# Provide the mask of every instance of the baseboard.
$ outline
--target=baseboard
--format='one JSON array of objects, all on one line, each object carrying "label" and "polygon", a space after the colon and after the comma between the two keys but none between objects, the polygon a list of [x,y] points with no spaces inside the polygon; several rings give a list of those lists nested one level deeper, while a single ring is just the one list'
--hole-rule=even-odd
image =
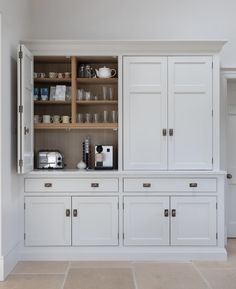
[{"label": "baseboard", "polygon": [[13,269],[19,260],[19,256],[20,244],[19,242],[6,256],[1,256],[0,259],[0,281],[4,281],[5,279]]},{"label": "baseboard", "polygon": [[67,248],[59,247],[24,247],[21,252],[20,259],[23,260],[71,260],[69,261],[77,260],[84,261],[91,260],[95,261],[97,260],[104,261],[108,260],[127,261],[166,261],[164,260],[173,261],[188,261],[197,260],[222,261],[227,259],[227,253],[224,248],[214,247],[173,247],[144,248],[140,247],[130,248],[111,248],[103,247],[99,248],[87,247],[82,248],[76,247]]}]

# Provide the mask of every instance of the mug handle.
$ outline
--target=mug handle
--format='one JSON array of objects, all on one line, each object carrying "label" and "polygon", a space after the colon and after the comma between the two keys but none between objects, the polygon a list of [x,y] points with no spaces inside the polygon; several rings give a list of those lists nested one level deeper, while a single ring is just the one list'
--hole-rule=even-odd
[{"label": "mug handle", "polygon": [[69,117],[69,123],[73,122],[72,121],[72,117]]},{"label": "mug handle", "polygon": [[39,116],[39,123],[42,123],[43,121],[43,116]]},{"label": "mug handle", "polygon": [[59,119],[59,123],[62,123],[63,121],[61,116]]},{"label": "mug handle", "polygon": [[53,123],[53,117],[51,116],[50,118],[50,122]]},{"label": "mug handle", "polygon": [[115,69],[111,69],[111,72],[114,71],[113,75],[112,73],[111,76],[112,77],[114,77],[116,74],[116,70]]}]

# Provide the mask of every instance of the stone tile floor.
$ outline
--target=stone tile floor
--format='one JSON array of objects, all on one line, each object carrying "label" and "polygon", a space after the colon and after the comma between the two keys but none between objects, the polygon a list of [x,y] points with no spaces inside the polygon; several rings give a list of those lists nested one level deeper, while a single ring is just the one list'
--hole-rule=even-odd
[{"label": "stone tile floor", "polygon": [[5,282],[0,282],[0,289],[236,289],[236,239],[231,239],[228,243],[227,248],[229,257],[227,262],[130,262],[63,262],[49,262],[45,261],[39,262],[27,261],[23,262],[19,262]]}]

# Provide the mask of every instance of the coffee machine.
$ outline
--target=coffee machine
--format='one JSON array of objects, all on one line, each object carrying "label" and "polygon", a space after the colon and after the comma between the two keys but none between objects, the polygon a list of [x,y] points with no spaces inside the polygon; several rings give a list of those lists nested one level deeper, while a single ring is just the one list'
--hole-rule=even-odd
[{"label": "coffee machine", "polygon": [[99,145],[95,145],[95,169],[100,170],[109,170],[113,169],[113,146]]}]

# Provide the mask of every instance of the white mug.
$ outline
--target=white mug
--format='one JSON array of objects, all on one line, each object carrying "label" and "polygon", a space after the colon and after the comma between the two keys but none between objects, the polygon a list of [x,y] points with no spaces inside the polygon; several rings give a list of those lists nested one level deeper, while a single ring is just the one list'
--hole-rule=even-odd
[{"label": "white mug", "polygon": [[53,115],[52,119],[53,123],[60,123],[61,121],[61,117],[58,115]]},{"label": "white mug", "polygon": [[54,72],[49,72],[49,78],[57,78],[58,77],[58,73]]},{"label": "white mug", "polygon": [[68,116],[62,116],[61,120],[62,118],[62,123],[66,123],[66,124],[70,123],[71,118]]},{"label": "white mug", "polygon": [[43,123],[51,123],[51,119],[52,120],[50,115],[43,115]]}]

